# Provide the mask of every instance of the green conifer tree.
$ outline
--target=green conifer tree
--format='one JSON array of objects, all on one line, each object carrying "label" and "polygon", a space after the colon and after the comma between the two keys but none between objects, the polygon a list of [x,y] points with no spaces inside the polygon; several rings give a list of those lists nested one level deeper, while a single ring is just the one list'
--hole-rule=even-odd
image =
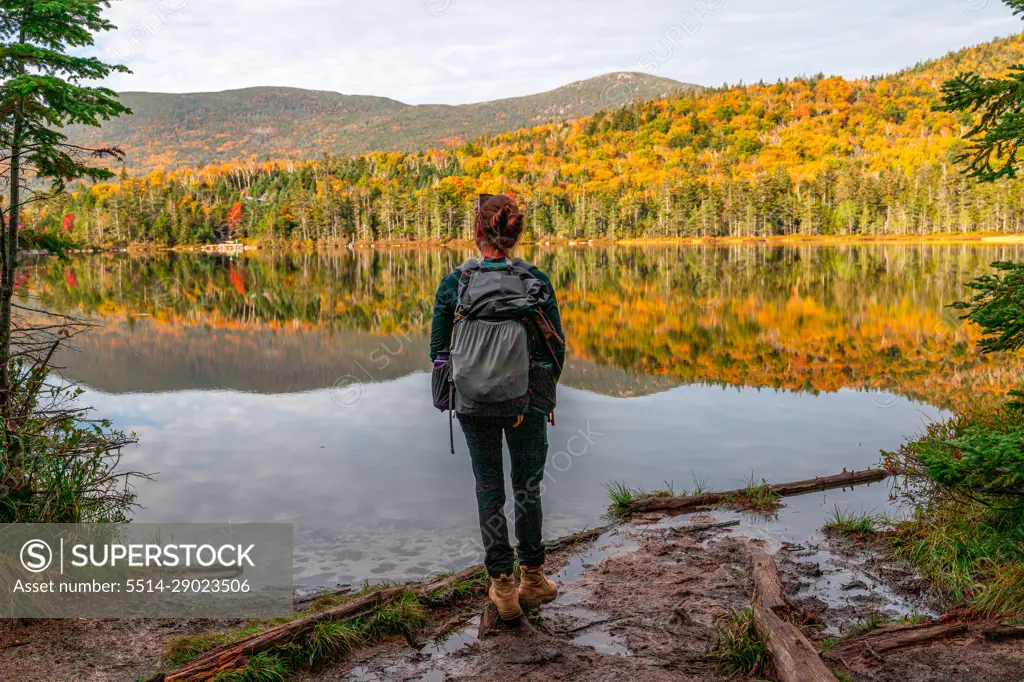
[{"label": "green conifer tree", "polygon": [[[98,126],[102,121],[130,112],[109,88],[86,86],[84,82],[100,80],[115,72],[127,72],[126,67],[108,64],[94,57],[77,56],[81,49],[93,45],[95,34],[115,28],[101,13],[111,4],[106,0],[5,0],[0,6],[0,147],[0,174],[7,196],[0,215],[0,419],[6,444],[13,402],[11,371],[12,304],[18,265],[18,243],[21,211],[30,203],[63,190],[67,182],[81,178],[108,179],[114,174],[91,164],[99,157],[122,157],[119,149],[89,149],[70,144],[61,129],[72,124]],[[15,469],[19,463],[8,461],[8,466]]]}]

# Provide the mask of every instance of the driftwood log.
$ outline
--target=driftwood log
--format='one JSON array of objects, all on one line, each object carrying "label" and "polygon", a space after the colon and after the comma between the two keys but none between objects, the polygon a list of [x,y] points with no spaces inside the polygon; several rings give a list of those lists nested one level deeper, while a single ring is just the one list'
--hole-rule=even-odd
[{"label": "driftwood log", "polygon": [[193,661],[172,672],[157,674],[147,682],[171,682],[181,680],[192,680],[200,682],[211,680],[221,674],[241,667],[250,656],[292,640],[310,631],[321,622],[352,619],[372,613],[393,600],[404,592],[405,588],[396,587],[375,592],[316,614],[278,625],[230,643],[215,647]]},{"label": "driftwood log", "polygon": [[[782,497],[795,496],[824,490],[856,486],[881,481],[889,477],[889,473],[883,470],[867,470],[858,472],[844,472],[838,475],[767,486],[770,491]],[[626,515],[659,511],[671,511],[680,513],[701,507],[714,505],[743,494],[745,489],[681,497],[652,497],[635,500],[628,504],[625,511]]]},{"label": "driftwood log", "polygon": [[963,634],[968,631],[968,625],[964,623],[928,623],[930,624],[899,626],[882,628],[846,642],[841,642],[827,653],[827,657],[846,661],[859,660],[866,655],[871,656],[898,649],[925,644]]},{"label": "driftwood log", "polygon": [[1004,624],[988,628],[982,631],[983,638],[988,641],[1000,641],[1012,639],[1024,638],[1024,625],[1010,625]]},{"label": "driftwood log", "polygon": [[816,648],[797,627],[780,617],[790,611],[790,605],[773,558],[767,555],[758,555],[753,558],[754,593],[753,614],[755,628],[766,640],[780,682],[836,682],[836,678],[822,661]]},{"label": "driftwood log", "polygon": [[758,603],[780,616],[784,617],[790,612],[790,604],[773,558],[768,555],[756,555],[752,557],[754,588],[754,603]]},{"label": "driftwood log", "polygon": [[608,531],[614,528],[613,524],[608,526],[600,527],[579,532],[547,543],[547,552],[556,552],[576,544],[593,540]]},{"label": "driftwood log", "polygon": [[836,678],[821,660],[817,650],[795,626],[783,620],[772,611],[759,604],[754,604],[753,608],[754,622],[758,632],[767,639],[767,646],[772,658],[780,682],[836,682]]},{"label": "driftwood log", "polygon": [[[241,668],[250,657],[260,652],[269,650],[305,635],[321,622],[351,620],[371,614],[392,602],[404,593],[411,593],[425,598],[479,575],[484,569],[484,565],[475,565],[456,573],[430,582],[390,588],[371,593],[318,613],[274,626],[260,632],[211,649],[196,659],[173,671],[155,674],[146,682],[208,682],[223,673]],[[579,532],[549,543],[549,550],[554,551],[596,538],[611,527],[604,527]]]},{"label": "driftwood log", "polygon": [[415,586],[410,586],[411,590],[425,596],[448,589],[457,584],[475,578],[485,569],[483,565],[474,565],[457,573],[426,583]]}]

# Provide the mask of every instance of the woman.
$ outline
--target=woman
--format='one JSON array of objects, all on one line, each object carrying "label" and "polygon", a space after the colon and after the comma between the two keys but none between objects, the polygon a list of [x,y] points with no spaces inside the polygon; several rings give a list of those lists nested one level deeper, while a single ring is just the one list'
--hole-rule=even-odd
[{"label": "woman", "polygon": [[[544,576],[545,546],[542,540],[541,483],[547,456],[547,405],[527,397],[522,413],[505,416],[489,415],[468,407],[473,402],[456,394],[455,407],[469,450],[475,476],[480,525],[491,584],[489,594],[503,620],[516,619],[522,614],[520,603],[542,603],[556,599],[557,587]],[[431,341],[431,358],[436,361],[450,352],[460,294],[460,283],[470,269],[474,272],[517,273],[538,293],[536,315],[556,336],[553,343],[534,342],[530,345],[531,387],[537,359],[554,378],[550,382],[552,394],[564,361],[564,344],[557,302],[549,279],[544,272],[509,256],[523,232],[523,215],[514,201],[505,195],[482,195],[479,200],[475,224],[475,239],[482,259],[468,262],[445,277],[441,282],[436,295]],[[502,455],[503,434],[511,453],[511,475],[515,496],[515,529],[518,542],[517,553],[523,571],[518,587],[513,572],[515,555],[510,544],[504,508],[506,500]],[[458,324],[467,324],[462,317]]]}]

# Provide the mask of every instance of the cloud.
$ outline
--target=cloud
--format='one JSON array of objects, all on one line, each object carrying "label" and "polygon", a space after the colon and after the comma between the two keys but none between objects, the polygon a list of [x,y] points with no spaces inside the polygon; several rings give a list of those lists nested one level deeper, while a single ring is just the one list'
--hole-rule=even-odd
[{"label": "cloud", "polygon": [[891,72],[954,49],[1018,31],[1022,27],[1001,2],[982,0],[866,0],[860,3],[793,0],[640,0],[628,3],[605,0],[527,0],[511,5],[493,0],[392,0],[376,3],[347,0],[123,0],[114,4],[109,14],[119,29],[100,37],[95,52],[132,68],[134,75],[116,75],[107,83],[116,89],[177,92],[212,91],[261,85],[274,85],[386,96],[412,103],[462,103],[535,93],[610,71],[645,70],[640,58],[654,50],[669,57],[655,64],[656,75],[705,84],[768,81],[820,71],[850,77]]}]

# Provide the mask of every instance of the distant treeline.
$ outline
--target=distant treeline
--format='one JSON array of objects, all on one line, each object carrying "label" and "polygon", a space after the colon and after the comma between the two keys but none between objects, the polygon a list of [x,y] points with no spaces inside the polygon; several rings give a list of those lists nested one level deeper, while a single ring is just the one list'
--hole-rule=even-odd
[{"label": "distant treeline", "polygon": [[757,237],[776,235],[841,235],[920,234],[985,230],[1024,232],[1023,184],[1018,180],[980,187],[962,177],[953,161],[962,147],[959,137],[971,120],[936,110],[941,82],[957,70],[997,71],[1024,59],[1024,38],[1016,36],[962,51],[891,77],[856,81],[818,77],[680,95],[664,100],[637,102],[578,121],[539,126],[441,150],[410,153],[380,153],[302,163],[276,162],[234,164],[133,177],[123,174],[118,182],[87,187],[43,206],[33,220],[45,230],[63,230],[81,242],[109,245],[146,242],[168,245],[202,243],[231,238],[253,238],[279,241],[452,239],[470,237],[475,194],[509,192],[518,198],[528,213],[528,230],[534,238]]}]

